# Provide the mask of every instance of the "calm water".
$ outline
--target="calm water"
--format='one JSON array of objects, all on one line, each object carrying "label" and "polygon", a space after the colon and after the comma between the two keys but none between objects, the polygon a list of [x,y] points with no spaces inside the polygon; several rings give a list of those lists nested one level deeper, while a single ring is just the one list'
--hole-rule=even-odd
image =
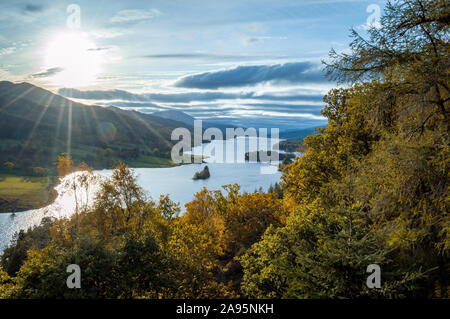
[{"label": "calm water", "polygon": [[[223,185],[236,183],[240,185],[242,192],[252,192],[261,187],[266,190],[273,184],[280,181],[281,173],[277,171],[276,167],[269,164],[255,163],[215,163],[211,159],[207,162],[211,176],[208,180],[192,180],[194,173],[203,169],[206,164],[192,164],[168,168],[139,168],[134,170],[138,177],[138,182],[151,197],[156,200],[162,194],[169,194],[172,200],[180,203],[183,210],[186,203],[192,200],[195,193],[205,187],[211,190],[220,189]],[[74,194],[64,183],[73,181],[79,173],[75,173],[65,177],[62,182],[57,188],[58,196],[54,203],[45,208],[16,213],[14,217],[7,213],[0,215],[0,254],[10,242],[14,233],[20,230],[39,224],[42,218],[46,216],[62,217],[70,215],[74,209]],[[88,197],[78,193],[78,198],[87,203],[92,201],[97,188],[93,186],[89,191]],[[99,176],[107,177],[111,175],[111,170],[94,171]],[[193,149],[194,153],[198,154],[198,149]]]}]

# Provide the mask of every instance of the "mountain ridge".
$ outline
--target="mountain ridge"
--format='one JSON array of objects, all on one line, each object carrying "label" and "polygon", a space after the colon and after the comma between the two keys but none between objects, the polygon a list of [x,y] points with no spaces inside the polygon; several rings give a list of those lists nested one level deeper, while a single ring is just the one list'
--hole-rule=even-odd
[{"label": "mountain ridge", "polygon": [[[95,167],[108,167],[119,160],[130,161],[142,155],[148,156],[169,157],[171,147],[175,143],[169,139],[173,129],[180,126],[180,122],[149,115],[145,115],[145,120],[140,120],[131,115],[94,105],[87,105],[76,102],[47,90],[26,82],[16,83],[5,81],[0,81],[0,147],[1,152],[0,162],[12,161],[24,166],[37,165],[47,167],[56,160],[56,155],[64,152],[69,153],[78,161],[84,161]],[[101,160],[102,152],[106,152],[110,158]]]}]

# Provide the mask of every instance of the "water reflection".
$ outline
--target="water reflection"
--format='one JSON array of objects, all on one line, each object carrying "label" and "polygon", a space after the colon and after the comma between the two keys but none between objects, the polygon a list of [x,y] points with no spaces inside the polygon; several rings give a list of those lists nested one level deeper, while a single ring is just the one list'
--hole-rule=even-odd
[{"label": "water reflection", "polygon": [[[275,170],[274,174],[265,175],[261,173],[261,167],[267,167],[271,164],[251,163],[213,163],[209,161],[208,166],[212,177],[206,180],[192,180],[194,173],[203,169],[204,164],[191,164],[168,168],[145,168],[135,169],[139,185],[146,191],[148,196],[157,200],[161,194],[169,194],[172,201],[179,202],[183,212],[185,204],[193,199],[193,195],[204,187],[213,190],[219,189],[224,185],[238,183],[241,187],[241,192],[252,192],[261,187],[265,190],[280,180],[281,173]],[[56,188],[58,196],[54,203],[44,208],[15,213],[15,217],[10,214],[0,214],[0,254],[9,243],[14,233],[39,224],[42,218],[48,216],[59,218],[69,216],[74,213],[77,209],[81,210],[92,205],[95,195],[99,188],[100,180],[112,176],[112,170],[94,171],[87,183],[85,173],[76,172],[65,177]]]}]

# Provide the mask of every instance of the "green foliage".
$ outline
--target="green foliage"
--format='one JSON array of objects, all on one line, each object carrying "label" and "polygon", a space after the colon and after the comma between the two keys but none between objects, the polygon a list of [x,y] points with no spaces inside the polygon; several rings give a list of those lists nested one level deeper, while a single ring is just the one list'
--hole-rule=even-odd
[{"label": "green foliage", "polygon": [[[327,104],[322,113],[328,120],[328,126],[305,139],[306,153],[284,169],[283,184],[285,201],[292,210],[288,225],[284,228],[267,232],[263,240],[253,247],[253,252],[242,259],[245,274],[243,288],[252,297],[298,297],[302,298],[343,297],[449,297],[449,214],[449,155],[449,129],[448,106],[450,93],[448,79],[450,45],[445,39],[448,32],[449,6],[443,1],[404,0],[388,3],[380,29],[371,29],[368,41],[353,31],[352,53],[340,55],[333,51],[327,69],[332,78],[351,83],[349,88],[331,90],[324,100]],[[385,275],[382,290],[368,291],[364,285],[365,267],[371,263],[378,263]],[[345,210],[353,213],[351,220],[346,220]]]},{"label": "green foliage", "polygon": [[4,299],[11,298],[11,295],[14,288],[14,285],[11,278],[7,273],[3,271],[1,267],[0,268],[0,299]]},{"label": "green foliage", "polygon": [[[69,248],[56,247],[52,245],[40,250],[30,250],[28,258],[21,268],[15,280],[17,286],[13,293],[13,297],[18,298],[106,298],[115,296],[117,292],[114,285],[115,281],[113,269],[114,263],[113,253],[105,247],[102,242],[87,238],[84,238],[77,241],[73,247]],[[66,280],[69,274],[66,271],[68,265],[75,264],[79,265],[82,270],[81,276],[83,284],[83,289],[67,289]]]},{"label": "green foliage", "polygon": [[303,138],[294,138],[296,139],[292,139],[284,140],[279,142],[279,149],[288,152],[296,152],[303,144]]},{"label": "green foliage", "polygon": [[53,186],[53,180],[49,177],[40,177],[25,175],[25,176],[5,174],[0,174],[0,212],[10,212],[19,211],[42,207],[48,204],[53,197],[54,193],[48,190]]},{"label": "green foliage", "polygon": [[275,183],[273,186],[271,185],[268,190],[268,193],[272,193],[276,194],[276,196],[280,199],[284,198],[283,197],[283,191],[279,183]]},{"label": "green foliage", "polygon": [[178,265],[180,274],[177,278],[180,289],[176,297],[189,298],[203,298],[234,297],[240,294],[239,286],[242,278],[242,270],[237,258],[246,252],[250,246],[260,240],[263,233],[270,225],[279,226],[283,224],[283,213],[280,200],[273,194],[265,194],[261,192],[249,194],[239,194],[239,185],[226,185],[224,191],[209,191],[205,189],[195,195],[195,199],[186,205],[186,212],[176,221],[170,241],[169,250],[173,253]]},{"label": "green foliage", "polygon": [[175,265],[171,258],[161,249],[153,235],[147,233],[142,236],[135,238],[128,236],[125,239],[122,247],[120,248],[117,261],[118,268],[115,272],[119,274],[120,280],[114,283],[121,292],[119,297],[126,298],[134,297],[157,298],[167,297],[176,287],[170,275],[175,269]]},{"label": "green foliage", "polygon": [[[109,249],[105,243],[94,239],[88,236],[84,236],[77,239],[72,247],[66,248],[51,245],[41,250],[32,250],[28,252],[29,256],[14,279],[16,286],[9,291],[14,298],[128,298],[132,297],[161,298],[166,291],[174,288],[169,278],[171,263],[152,236],[146,236],[134,239],[127,237],[118,249]],[[69,264],[76,264],[80,266],[82,289],[67,289],[66,280],[68,276],[66,269]]]},{"label": "green foliage", "polygon": [[52,219],[47,217],[42,219],[40,225],[30,229],[26,232],[22,230],[14,234],[11,245],[5,249],[0,257],[0,264],[7,273],[11,276],[15,276],[20,269],[23,262],[27,257],[27,251],[30,249],[38,250],[44,248],[50,243],[51,239],[50,227],[52,226]]},{"label": "green foliage", "polygon": [[38,176],[42,177],[49,176],[50,174],[50,170],[46,168],[38,167],[32,167],[32,176]]},{"label": "green foliage", "polygon": [[[290,217],[285,228],[269,229],[264,236],[263,240],[254,245],[251,252],[241,258],[244,269],[243,290],[250,298],[323,298],[402,297],[414,289],[416,280],[425,277],[421,270],[411,272],[406,269],[401,269],[392,259],[393,251],[386,243],[383,235],[367,228],[362,213],[358,212],[331,211],[309,205],[303,208]],[[368,289],[366,285],[366,267],[371,264],[382,265],[382,289]]]}]

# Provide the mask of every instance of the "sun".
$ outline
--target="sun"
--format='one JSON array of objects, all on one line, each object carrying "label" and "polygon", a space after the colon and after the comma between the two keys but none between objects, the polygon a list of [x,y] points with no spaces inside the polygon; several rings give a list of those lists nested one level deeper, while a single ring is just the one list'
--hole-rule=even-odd
[{"label": "sun", "polygon": [[88,86],[94,84],[100,71],[102,60],[100,51],[87,35],[81,32],[71,31],[59,33],[51,37],[44,50],[44,68],[47,70],[53,70],[55,74],[50,76],[49,79],[54,85],[69,87],[79,87]]}]

